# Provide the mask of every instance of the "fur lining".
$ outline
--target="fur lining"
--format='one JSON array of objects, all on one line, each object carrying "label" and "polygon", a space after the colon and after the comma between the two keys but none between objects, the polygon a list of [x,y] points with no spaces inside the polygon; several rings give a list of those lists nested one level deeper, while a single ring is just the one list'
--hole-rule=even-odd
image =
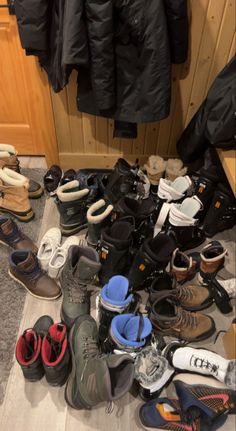
[{"label": "fur lining", "polygon": [[[97,224],[104,220],[112,211],[114,207],[111,205],[106,206],[106,202],[102,199],[93,204],[88,210],[87,213],[87,219],[89,223],[93,224]],[[102,207],[107,207],[105,209],[102,213],[97,215],[93,215],[95,212],[102,208]]]},{"label": "fur lining", "polygon": [[[79,182],[78,180],[74,180],[58,188],[57,193],[58,199],[62,202],[67,202],[74,201],[80,199],[85,196],[89,194],[89,189],[84,189],[80,190],[79,187]],[[70,193],[69,190],[73,190],[72,193],[71,191]],[[72,189],[77,189],[79,190],[74,190]],[[65,191],[68,191],[68,192],[65,193]]]},{"label": "fur lining", "polygon": [[205,258],[204,254],[202,253],[200,253],[201,259],[205,262],[216,262],[226,256],[228,252],[226,248],[221,254],[213,258]]},{"label": "fur lining", "polygon": [[175,178],[186,175],[187,171],[187,167],[183,167],[183,162],[179,159],[168,159],[166,167],[166,178],[167,178],[173,181]]},{"label": "fur lining", "polygon": [[7,168],[3,168],[5,169],[0,169],[0,176],[4,183],[8,184],[6,185],[20,186],[24,186],[28,187],[29,185],[29,179],[26,177],[20,174],[19,173]]},{"label": "fur lining", "polygon": [[[0,142],[0,152],[6,152],[11,153],[8,155],[16,155],[17,153],[15,147],[9,144],[1,144]],[[0,157],[2,156],[0,153]]]},{"label": "fur lining", "polygon": [[153,175],[159,174],[164,172],[166,168],[166,162],[162,157],[153,155],[149,157],[147,164],[144,165],[144,167],[148,174]]},{"label": "fur lining", "polygon": [[1,151],[0,149],[0,158],[8,158],[12,155],[10,153],[6,151]]}]

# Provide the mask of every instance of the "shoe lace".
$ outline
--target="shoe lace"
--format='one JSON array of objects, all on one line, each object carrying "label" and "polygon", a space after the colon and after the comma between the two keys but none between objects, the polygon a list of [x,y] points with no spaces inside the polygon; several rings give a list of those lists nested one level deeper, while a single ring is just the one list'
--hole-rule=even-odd
[{"label": "shoe lace", "polygon": [[87,298],[87,284],[80,281],[73,276],[69,276],[68,279],[68,286],[70,301],[74,303],[85,303]]},{"label": "shoe lace", "polygon": [[177,288],[178,294],[178,299],[181,300],[188,301],[193,299],[194,297],[194,290],[189,287],[182,287],[178,289]]},{"label": "shoe lace", "polygon": [[179,324],[180,328],[181,326],[193,328],[196,327],[198,322],[197,321],[196,313],[194,313],[187,311],[183,309],[179,310],[178,309],[178,314],[177,323]]},{"label": "shoe lace", "polygon": [[54,362],[59,356],[61,352],[62,348],[62,342],[58,342],[53,339],[48,333],[46,337],[51,347],[51,353],[50,358],[51,362]]},{"label": "shoe lace", "polygon": [[90,336],[82,337],[83,353],[83,359],[85,359],[85,363],[81,376],[81,383],[83,380],[85,371],[89,361],[91,359],[99,358],[105,356],[105,355],[99,352],[97,341],[95,340]]}]

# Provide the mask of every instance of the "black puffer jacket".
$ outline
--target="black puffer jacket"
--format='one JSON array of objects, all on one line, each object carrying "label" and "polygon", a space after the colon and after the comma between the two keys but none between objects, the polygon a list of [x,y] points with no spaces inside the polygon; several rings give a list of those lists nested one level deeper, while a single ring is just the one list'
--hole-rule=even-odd
[{"label": "black puffer jacket", "polygon": [[[188,31],[187,0],[50,0],[16,0],[16,10],[22,45],[28,53],[38,55],[52,82],[59,83],[53,87],[57,92],[67,81],[70,67],[78,67],[78,106],[81,111],[110,117],[121,121],[136,122],[150,122],[162,119],[169,115],[170,104],[171,62],[180,63],[186,61],[188,49]],[[57,19],[52,19],[56,13]]]}]

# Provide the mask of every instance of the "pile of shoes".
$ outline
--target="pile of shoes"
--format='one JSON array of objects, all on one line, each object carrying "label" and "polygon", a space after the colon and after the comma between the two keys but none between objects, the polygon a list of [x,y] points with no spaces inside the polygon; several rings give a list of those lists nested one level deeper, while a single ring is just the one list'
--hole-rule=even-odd
[{"label": "pile of shoes", "polygon": [[[60,321],[56,323],[48,316],[43,316],[19,337],[16,347],[16,358],[27,381],[37,381],[45,375],[48,384],[61,386],[65,384],[65,399],[68,405],[76,409],[90,409],[103,401],[110,403],[135,390],[146,403],[140,409],[140,419],[144,427],[178,431],[182,430],[203,431],[221,426],[228,414],[235,412],[236,360],[229,360],[209,350],[201,348],[201,342],[214,334],[216,326],[212,316],[203,312],[215,303],[221,313],[232,312],[232,299],[236,297],[235,279],[224,280],[220,275],[229,254],[223,243],[214,239],[205,242],[206,238],[235,225],[236,204],[231,192],[218,186],[216,177],[210,172],[201,171],[197,179],[187,175],[187,170],[178,159],[165,160],[157,156],[151,156],[142,171],[137,162],[132,166],[122,158],[118,160],[113,170],[85,169],[78,171],[70,170],[63,173],[59,166],[53,165],[44,177],[44,186],[47,193],[54,198],[60,219],[59,225],[48,230],[41,240],[38,248],[22,233],[14,221],[6,216],[0,217],[0,241],[14,249],[9,258],[9,275],[26,288],[35,298],[56,299],[62,294],[60,309]],[[177,392],[177,399],[159,398],[162,390],[173,381]],[[9,175],[8,167],[4,167],[0,179]],[[96,320],[90,315],[96,310]],[[11,174],[16,182],[21,180]],[[188,344],[197,342],[199,347]],[[96,298],[95,307],[90,304]]]}]

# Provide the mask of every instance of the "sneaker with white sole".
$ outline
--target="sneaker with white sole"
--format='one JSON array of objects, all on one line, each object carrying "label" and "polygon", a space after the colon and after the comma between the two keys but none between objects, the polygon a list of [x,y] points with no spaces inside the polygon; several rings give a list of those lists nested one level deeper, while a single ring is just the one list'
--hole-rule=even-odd
[{"label": "sneaker with white sole", "polygon": [[48,273],[51,278],[59,278],[61,272],[65,264],[67,257],[69,248],[74,245],[82,246],[86,245],[85,235],[81,235],[79,236],[72,236],[67,238],[64,243],[60,247],[56,248],[49,262],[48,269]]},{"label": "sneaker with white sole", "polygon": [[49,263],[56,249],[60,246],[61,242],[61,232],[59,228],[51,228],[46,232],[41,241],[40,244],[37,256],[43,270],[47,271],[49,266]]}]

